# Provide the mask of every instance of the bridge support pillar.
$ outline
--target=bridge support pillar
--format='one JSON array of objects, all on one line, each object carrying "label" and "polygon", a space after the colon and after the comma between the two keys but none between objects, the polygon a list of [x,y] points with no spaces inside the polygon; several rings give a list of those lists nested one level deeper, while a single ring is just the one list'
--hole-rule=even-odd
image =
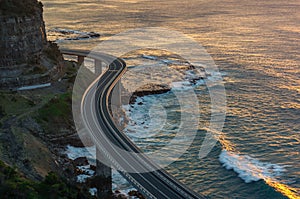
[{"label": "bridge support pillar", "polygon": [[116,84],[113,90],[112,95],[111,103],[114,107],[119,109],[121,106],[122,105],[121,100],[121,80],[119,80]]},{"label": "bridge support pillar", "polygon": [[101,160],[103,160],[106,158],[101,151],[97,148],[96,153],[97,160],[96,161],[96,176],[97,184],[96,182],[97,188],[97,194],[98,198],[105,199],[111,199],[112,197],[112,172],[111,168],[102,163]]},{"label": "bridge support pillar", "polygon": [[100,60],[95,60],[95,73],[98,75],[102,74],[102,61]]},{"label": "bridge support pillar", "polygon": [[77,58],[77,62],[80,67],[84,62],[85,57],[83,56],[78,56]]}]

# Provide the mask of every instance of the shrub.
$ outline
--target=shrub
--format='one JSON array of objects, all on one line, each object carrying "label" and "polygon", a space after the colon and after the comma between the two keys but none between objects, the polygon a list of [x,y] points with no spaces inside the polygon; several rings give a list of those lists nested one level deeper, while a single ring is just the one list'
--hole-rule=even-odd
[{"label": "shrub", "polygon": [[71,107],[71,95],[70,93],[66,93],[55,97],[52,99],[38,111],[39,115],[39,118],[45,121],[51,121],[48,119],[53,119],[58,118],[63,119],[67,119],[72,112]]},{"label": "shrub", "polygon": [[9,199],[13,198],[22,199],[60,199],[64,198],[69,199],[73,199],[78,198],[78,194],[79,196],[84,199],[92,198],[89,193],[69,183],[65,180],[56,175],[55,173],[51,172],[46,176],[45,180],[41,182],[37,182],[29,180],[23,177],[14,169],[6,165],[0,161],[0,193],[1,199]]},{"label": "shrub", "polygon": [[0,0],[0,9],[1,13],[5,15],[20,16],[30,16],[36,14],[37,11],[41,9],[42,9],[42,4],[36,0]]}]

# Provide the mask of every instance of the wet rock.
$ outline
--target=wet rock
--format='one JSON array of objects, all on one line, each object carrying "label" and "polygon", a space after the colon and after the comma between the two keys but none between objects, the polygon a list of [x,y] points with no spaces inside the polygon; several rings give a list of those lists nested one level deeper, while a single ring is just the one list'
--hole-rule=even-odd
[{"label": "wet rock", "polygon": [[117,189],[114,193],[112,198],[115,199],[128,199],[126,195],[122,193],[118,190]]},{"label": "wet rock", "polygon": [[192,84],[196,84],[199,80],[204,80],[204,77],[197,77],[195,78],[194,78],[188,81]]},{"label": "wet rock", "polygon": [[147,84],[135,91],[132,95],[129,101],[129,104],[134,104],[136,102],[136,98],[154,94],[161,94],[169,92],[172,89],[167,85],[149,84]]},{"label": "wet rock", "polygon": [[88,161],[86,157],[78,157],[80,158],[75,158],[77,159],[73,160],[75,166],[84,166],[89,165]]},{"label": "wet rock", "polygon": [[89,36],[92,38],[96,38],[100,37],[100,34],[99,33],[91,32],[90,31]]},{"label": "wet rock", "polygon": [[58,143],[61,145],[70,145],[76,147],[85,147],[85,146],[82,142],[77,133],[77,132],[72,129],[68,129],[70,130],[63,130],[65,131],[61,134],[65,136],[58,137],[56,138]]},{"label": "wet rock", "polygon": [[133,190],[129,192],[128,195],[132,197],[135,197],[141,199],[145,199],[145,198],[142,194],[135,190]]},{"label": "wet rock", "polygon": [[50,37],[54,37],[56,41],[59,40],[83,40],[87,39],[96,38],[100,37],[100,34],[95,32],[83,32],[75,30],[65,29],[56,28],[49,30],[49,33]]},{"label": "wet rock", "polygon": [[96,166],[92,165],[90,165],[90,169],[96,172]]}]

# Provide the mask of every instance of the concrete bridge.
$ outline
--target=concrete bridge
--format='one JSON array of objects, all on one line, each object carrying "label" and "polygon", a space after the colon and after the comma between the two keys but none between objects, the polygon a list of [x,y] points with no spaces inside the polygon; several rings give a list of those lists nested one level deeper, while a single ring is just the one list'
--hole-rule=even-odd
[{"label": "concrete bridge", "polygon": [[[77,58],[77,62],[79,66],[84,65],[85,59],[86,58],[93,59],[94,61],[94,70],[96,75],[101,75],[104,71],[103,69],[107,70],[109,64],[107,59],[103,59],[108,55],[104,54],[103,55],[100,53],[94,53],[90,51],[84,50],[78,50],[64,49],[60,49],[61,53],[64,55],[73,56]],[[114,96],[112,99],[111,104],[113,108],[119,108],[121,105],[121,81],[120,79],[116,85],[115,85],[112,96]]]},{"label": "concrete bridge", "polygon": [[[98,198],[110,198],[112,194],[112,173],[111,168],[103,164],[99,161],[98,160],[105,158],[99,149],[97,147],[96,154],[97,159],[96,170],[96,175],[99,180],[103,182],[104,183],[99,183],[99,186],[97,188],[97,192]],[[84,65],[85,61],[86,58],[93,59],[94,61],[94,70],[96,75],[102,75],[103,72],[108,69],[110,63],[106,63],[109,61],[106,59],[102,59],[103,56],[103,58],[107,56],[108,55],[103,55],[102,57],[100,53],[95,54],[90,52],[91,51],[80,50],[60,49],[60,50],[63,55],[67,55],[72,57],[76,57],[78,65],[80,66]],[[116,109],[118,109],[121,105],[121,79],[115,86],[115,87],[113,91],[114,98],[112,98],[111,103],[112,107]]]},{"label": "concrete bridge", "polygon": [[[91,136],[95,141],[96,147],[102,150],[97,150],[97,157],[101,160],[106,158],[115,169],[147,198],[156,199],[201,199],[206,197],[191,190],[171,175],[165,170],[161,168],[140,150],[127,136],[124,132],[120,131],[112,120],[110,109],[110,105],[117,106],[121,105],[120,85],[116,89],[116,84],[120,84],[121,77],[125,74],[126,68],[126,63],[121,59],[108,55],[96,53],[94,54],[87,51],[61,50],[64,55],[76,55],[79,63],[83,64],[86,56],[95,60],[94,64],[95,70],[101,75],[104,62],[108,66],[104,73],[95,81],[90,84],[83,95],[80,109],[82,112],[82,121]],[[97,160],[97,179],[99,180],[98,191],[98,197],[102,199],[108,199],[112,197],[111,188],[111,169]],[[109,97],[116,91],[115,99],[118,103],[109,102]]]}]

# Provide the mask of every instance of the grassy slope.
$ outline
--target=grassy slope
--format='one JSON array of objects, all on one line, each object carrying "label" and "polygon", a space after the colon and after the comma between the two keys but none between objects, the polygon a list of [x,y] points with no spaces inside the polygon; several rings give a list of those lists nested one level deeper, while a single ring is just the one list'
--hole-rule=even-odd
[{"label": "grassy slope", "polygon": [[[76,198],[80,193],[80,198],[88,198],[90,197],[85,188],[79,188],[73,187],[61,178],[56,177],[51,171],[55,171],[51,165],[54,162],[53,155],[49,150],[49,143],[52,141],[48,138],[64,136],[61,129],[67,129],[73,126],[71,103],[72,94],[69,88],[67,92],[61,93],[61,87],[57,88],[54,88],[31,91],[27,91],[18,93],[6,92],[0,92],[0,192],[1,198]],[[23,163],[24,160],[30,164],[39,175],[43,176],[45,180],[41,182],[36,182],[29,180],[27,173],[23,173],[24,166]],[[77,71],[70,62],[64,69],[66,82],[72,86],[73,81]],[[43,131],[36,134],[35,129],[31,130],[23,126],[23,121],[29,118],[34,123],[38,124]],[[19,147],[20,152],[14,154],[10,148],[11,145]],[[9,139],[9,142],[1,136],[6,134],[12,134],[13,140]],[[1,160],[3,160],[16,168],[20,173],[4,164]],[[55,178],[55,182],[49,184],[49,179]],[[17,154],[17,158],[11,157]]]},{"label": "grassy slope", "polygon": [[[71,107],[65,103],[60,101],[56,103],[52,103],[52,100],[57,97],[53,94],[50,94],[38,97],[34,100],[28,96],[16,93],[0,93],[0,159],[4,160],[9,163],[15,165],[20,168],[26,168],[26,164],[22,162],[28,162],[39,175],[45,177],[54,167],[54,163],[53,156],[48,147],[48,143],[41,140],[35,133],[22,126],[23,120],[30,118],[38,118],[44,125],[48,125],[46,121],[53,120],[52,118],[56,118],[56,120],[61,120],[61,113],[66,117],[68,113],[62,111],[68,109],[64,107]],[[48,134],[47,129],[43,133]],[[60,96],[57,98],[65,98]],[[56,106],[59,106],[58,110]],[[51,130],[55,131],[56,129]]]}]

